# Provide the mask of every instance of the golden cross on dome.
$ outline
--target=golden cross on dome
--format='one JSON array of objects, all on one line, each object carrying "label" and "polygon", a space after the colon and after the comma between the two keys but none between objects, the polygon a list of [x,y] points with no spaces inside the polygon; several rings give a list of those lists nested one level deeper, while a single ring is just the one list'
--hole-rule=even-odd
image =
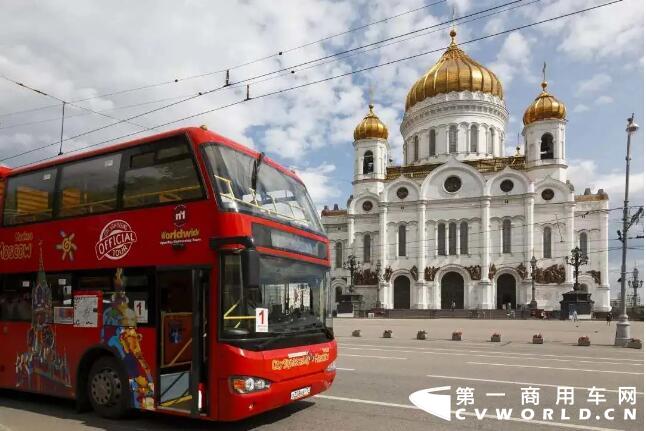
[{"label": "golden cross on dome", "polygon": [[543,76],[543,81],[541,85],[544,90],[545,90],[547,86],[547,82],[546,75],[547,65],[545,61],[544,60],[543,70],[542,68]]},{"label": "golden cross on dome", "polygon": [[369,107],[372,111],[372,109],[374,105],[374,86],[372,82],[369,85]]},{"label": "golden cross on dome", "polygon": [[452,8],[451,23],[451,29],[450,33],[451,39],[451,43],[454,44],[455,42],[455,38],[456,34],[455,25],[456,9],[454,5]]}]

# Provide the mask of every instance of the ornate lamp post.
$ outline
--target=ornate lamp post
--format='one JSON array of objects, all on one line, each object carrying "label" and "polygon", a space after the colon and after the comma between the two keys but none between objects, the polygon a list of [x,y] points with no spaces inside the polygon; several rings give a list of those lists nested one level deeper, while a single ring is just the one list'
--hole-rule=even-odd
[{"label": "ornate lamp post", "polygon": [[344,263],[343,267],[350,272],[350,279],[349,290],[352,294],[354,291],[355,274],[359,268],[359,264],[357,259],[355,255],[350,255]]},{"label": "ornate lamp post", "polygon": [[537,308],[537,303],[535,297],[535,293],[536,289],[535,284],[535,275],[537,263],[537,259],[533,255],[530,261],[531,268],[532,290],[532,297],[529,306],[531,311],[532,310],[536,310]]},{"label": "ornate lamp post", "polygon": [[571,251],[572,255],[571,257],[566,256],[565,258],[566,264],[570,265],[574,267],[575,278],[575,282],[573,290],[577,291],[580,289],[579,286],[578,279],[580,271],[579,270],[579,266],[588,264],[588,258],[586,254],[577,246]]},{"label": "ornate lamp post", "polygon": [[633,289],[634,293],[633,294],[633,309],[635,310],[636,309],[638,304],[637,305],[638,296],[637,289],[641,288],[643,285],[643,280],[639,280],[639,270],[636,266],[633,271],[633,279],[628,281],[628,283],[629,287]]},{"label": "ornate lamp post", "polygon": [[621,291],[620,314],[617,322],[615,342],[615,346],[624,346],[630,338],[630,325],[626,311],[626,278],[627,240],[627,236],[631,223],[628,216],[629,196],[629,183],[631,136],[637,131],[639,127],[634,121],[634,114],[628,119],[628,123],[626,128],[627,138],[625,185],[625,195],[623,211],[622,246],[621,283]]}]

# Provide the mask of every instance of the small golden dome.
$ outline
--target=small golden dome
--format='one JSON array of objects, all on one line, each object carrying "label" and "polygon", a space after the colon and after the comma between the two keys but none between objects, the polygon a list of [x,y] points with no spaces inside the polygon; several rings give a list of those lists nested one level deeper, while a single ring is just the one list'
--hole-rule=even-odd
[{"label": "small golden dome", "polygon": [[429,97],[444,93],[466,91],[478,91],[494,95],[503,98],[503,88],[501,83],[494,73],[471,58],[456,45],[455,40],[456,33],[454,29],[450,31],[451,43],[438,62],[421,77],[410,89],[406,99],[406,111],[419,102]]},{"label": "small golden dome", "polygon": [[368,113],[364,118],[357,126],[354,131],[354,140],[356,141],[362,139],[388,139],[388,130],[384,123],[374,114],[373,110],[374,106],[370,104]]},{"label": "small golden dome", "polygon": [[546,91],[548,83],[544,80],[541,85],[543,90],[526,110],[523,117],[523,121],[524,125],[528,125],[536,121],[548,119],[566,119],[566,108],[564,104]]}]

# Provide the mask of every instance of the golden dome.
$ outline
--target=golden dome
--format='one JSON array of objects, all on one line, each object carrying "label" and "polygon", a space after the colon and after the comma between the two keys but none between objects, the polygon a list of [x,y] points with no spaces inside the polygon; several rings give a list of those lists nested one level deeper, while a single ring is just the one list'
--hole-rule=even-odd
[{"label": "golden dome", "polygon": [[547,86],[547,82],[543,81],[541,85],[543,89],[533,102],[526,110],[523,117],[523,121],[524,125],[528,125],[536,121],[548,119],[566,119],[566,108],[564,104],[546,91]]},{"label": "golden dome", "polygon": [[374,114],[373,110],[374,106],[370,103],[369,107],[369,111],[364,118],[356,127],[354,131],[354,140],[379,138],[380,139],[388,139],[388,130],[384,123]]},{"label": "golden dome", "polygon": [[503,98],[503,88],[501,83],[494,73],[471,58],[456,45],[455,40],[456,33],[454,29],[450,31],[451,43],[438,62],[421,77],[411,88],[406,98],[406,111],[419,102],[427,98],[439,94],[457,91],[478,91],[494,95]]}]

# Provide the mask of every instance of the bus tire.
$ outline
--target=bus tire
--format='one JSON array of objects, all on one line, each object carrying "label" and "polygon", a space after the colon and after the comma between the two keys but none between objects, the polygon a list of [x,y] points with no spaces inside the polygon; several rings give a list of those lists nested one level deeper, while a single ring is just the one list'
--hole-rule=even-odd
[{"label": "bus tire", "polygon": [[129,393],[128,380],[125,376],[117,359],[112,356],[102,356],[93,363],[90,371],[87,383],[87,394],[94,411],[102,417],[113,419],[125,417],[129,410]]}]

